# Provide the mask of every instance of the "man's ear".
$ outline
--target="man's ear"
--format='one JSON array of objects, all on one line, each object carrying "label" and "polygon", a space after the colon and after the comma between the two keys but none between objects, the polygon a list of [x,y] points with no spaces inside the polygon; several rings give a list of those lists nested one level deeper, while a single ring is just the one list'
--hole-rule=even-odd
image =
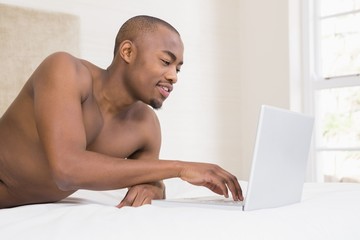
[{"label": "man's ear", "polygon": [[124,59],[125,62],[129,63],[131,60],[133,56],[135,48],[134,50],[134,46],[135,47],[131,41],[129,40],[125,40],[120,44],[119,53],[122,59]]}]

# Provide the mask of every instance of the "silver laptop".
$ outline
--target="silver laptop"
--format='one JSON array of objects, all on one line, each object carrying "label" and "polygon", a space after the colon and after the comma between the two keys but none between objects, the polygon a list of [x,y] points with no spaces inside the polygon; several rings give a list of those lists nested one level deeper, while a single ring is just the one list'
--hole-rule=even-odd
[{"label": "silver laptop", "polygon": [[164,206],[187,206],[224,208],[244,210],[251,210],[278,207],[295,203],[301,201],[303,187],[305,176],[314,120],[312,117],[282,109],[264,105],[261,108],[250,176],[244,202],[233,201],[229,198],[219,197],[214,196],[210,197],[155,200],[151,201],[153,205]]}]

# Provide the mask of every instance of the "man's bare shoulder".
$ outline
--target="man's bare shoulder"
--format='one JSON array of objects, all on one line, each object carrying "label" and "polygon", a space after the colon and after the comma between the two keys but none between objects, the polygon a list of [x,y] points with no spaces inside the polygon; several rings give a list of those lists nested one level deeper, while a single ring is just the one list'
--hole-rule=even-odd
[{"label": "man's bare shoulder", "polygon": [[133,119],[134,120],[138,120],[142,121],[145,120],[152,123],[153,124],[158,124],[159,122],[158,118],[153,108],[152,108],[146,104],[140,101],[139,101],[134,104],[131,114]]},{"label": "man's bare shoulder", "polygon": [[50,84],[62,82],[68,86],[78,86],[80,91],[85,95],[87,91],[91,86],[92,82],[92,72],[101,68],[89,64],[85,61],[65,52],[57,52],[48,56],[39,66],[29,80],[33,85],[33,86],[46,84]]},{"label": "man's bare shoulder", "polygon": [[133,128],[137,130],[135,134],[134,132],[131,133],[133,137],[138,133],[137,136],[141,143],[141,147],[139,147],[135,154],[134,154],[129,157],[134,159],[141,158],[158,158],[161,144],[161,129],[159,120],[156,113],[153,108],[152,108],[143,102],[139,101],[134,104],[128,116],[130,121],[129,122],[130,129]]},{"label": "man's bare shoulder", "polygon": [[31,76],[29,80],[32,82],[36,82],[49,81],[53,79],[58,78],[65,75],[70,74],[76,73],[77,70],[80,66],[80,61],[73,56],[67,53],[63,52],[58,52],[50,55],[43,60]]},{"label": "man's bare shoulder", "polygon": [[78,67],[82,60],[74,56],[69,53],[65,52],[56,52],[52,54],[45,58],[42,64],[44,64],[53,65],[53,64],[57,65],[61,63],[68,67],[71,66]]},{"label": "man's bare shoulder", "polygon": [[142,129],[143,134],[144,133],[148,133],[151,137],[155,135],[160,134],[160,123],[156,113],[155,113],[154,109],[149,106],[141,101],[137,101],[134,105],[128,116],[134,124],[137,124],[140,129]]}]

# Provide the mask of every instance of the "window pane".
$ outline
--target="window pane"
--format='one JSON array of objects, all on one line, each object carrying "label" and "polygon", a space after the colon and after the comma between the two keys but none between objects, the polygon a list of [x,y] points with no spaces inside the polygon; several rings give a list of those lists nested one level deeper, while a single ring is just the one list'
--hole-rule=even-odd
[{"label": "window pane", "polygon": [[322,0],[320,4],[321,4],[321,7],[320,12],[321,16],[326,16],[340,13],[352,11],[359,9],[360,9],[360,0]]},{"label": "window pane", "polygon": [[337,88],[316,91],[316,118],[317,130],[316,132],[317,146],[321,148],[329,147],[334,148],[360,148],[360,86],[355,87]]},{"label": "window pane", "polygon": [[323,77],[340,76],[345,75],[356,74],[360,72],[360,13],[356,13],[332,18],[323,19],[321,22],[321,57]]},{"label": "window pane", "polygon": [[321,169],[322,170],[320,174],[325,182],[360,182],[360,151],[323,151],[317,153],[317,158],[322,166]]}]

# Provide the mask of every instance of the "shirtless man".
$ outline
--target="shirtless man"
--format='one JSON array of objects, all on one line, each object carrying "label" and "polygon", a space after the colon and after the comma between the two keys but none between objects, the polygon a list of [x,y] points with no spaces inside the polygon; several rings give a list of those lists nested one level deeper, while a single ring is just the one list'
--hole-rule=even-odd
[{"label": "shirtless man", "polygon": [[34,72],[0,120],[0,208],[39,203],[55,202],[65,198],[79,189],[104,190],[128,188],[127,194],[118,206],[139,206],[150,203],[152,199],[165,198],[165,189],[162,179],[178,177],[192,184],[207,187],[216,193],[229,197],[229,190],[234,200],[243,200],[242,192],[236,177],[214,164],[167,160],[159,160],[161,140],[160,125],[154,110],[160,108],[173,89],[173,84],[177,83],[177,74],[183,62],[183,45],[179,33],[169,24],[159,19],[147,16],[138,16],[128,20],[121,28],[116,38],[113,62],[107,69],[102,69],[86,61],[62,52],[53,54],[46,58]]}]

